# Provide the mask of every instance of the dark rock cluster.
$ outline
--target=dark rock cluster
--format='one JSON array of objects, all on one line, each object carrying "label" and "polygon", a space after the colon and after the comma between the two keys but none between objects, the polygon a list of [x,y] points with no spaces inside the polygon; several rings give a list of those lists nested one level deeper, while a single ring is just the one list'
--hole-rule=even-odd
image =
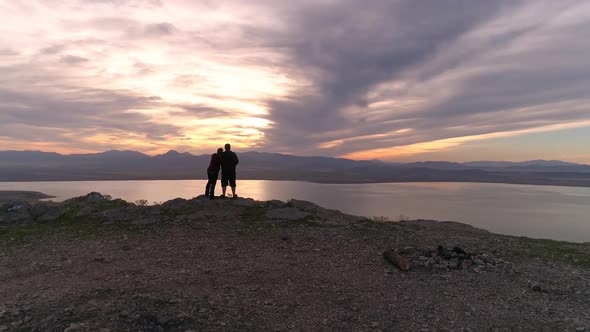
[{"label": "dark rock cluster", "polygon": [[[0,207],[0,225],[5,224],[35,222],[45,222],[58,219],[69,213],[75,212],[75,214],[82,215],[94,207],[98,204],[109,200],[98,192],[92,192],[87,195],[70,199],[62,203],[42,202],[31,203],[23,201],[17,201],[4,204]],[[116,204],[118,202],[112,201]]]},{"label": "dark rock cluster", "polygon": [[413,268],[418,268],[436,270],[462,270],[479,273],[489,271],[494,271],[503,272],[511,274],[515,272],[513,264],[507,262],[488,253],[479,253],[469,252],[458,246],[450,247],[440,245],[435,248],[423,249],[417,249],[413,247],[406,247],[399,251],[400,254],[407,258]]}]

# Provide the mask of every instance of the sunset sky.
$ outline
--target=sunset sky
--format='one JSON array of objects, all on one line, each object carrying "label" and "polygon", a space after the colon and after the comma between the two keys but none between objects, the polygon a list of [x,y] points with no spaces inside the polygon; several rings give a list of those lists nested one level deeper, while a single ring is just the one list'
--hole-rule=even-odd
[{"label": "sunset sky", "polygon": [[428,160],[508,160],[553,159],[590,163],[590,1],[371,0],[249,1],[212,0],[0,0],[0,150],[35,150],[71,153],[130,149],[154,155],[172,149],[198,154],[211,152],[228,141],[239,151],[253,150],[294,154],[405,161]]}]

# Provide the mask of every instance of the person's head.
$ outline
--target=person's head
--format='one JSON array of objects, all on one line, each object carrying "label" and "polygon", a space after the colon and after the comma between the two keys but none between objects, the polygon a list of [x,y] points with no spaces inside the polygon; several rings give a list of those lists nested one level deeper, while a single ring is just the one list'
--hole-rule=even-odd
[{"label": "person's head", "polygon": [[222,148],[218,148],[217,150],[217,154],[221,154],[223,151],[223,149]]},{"label": "person's head", "polygon": [[225,149],[226,151],[230,151],[231,149],[231,145],[228,143],[225,144]]}]

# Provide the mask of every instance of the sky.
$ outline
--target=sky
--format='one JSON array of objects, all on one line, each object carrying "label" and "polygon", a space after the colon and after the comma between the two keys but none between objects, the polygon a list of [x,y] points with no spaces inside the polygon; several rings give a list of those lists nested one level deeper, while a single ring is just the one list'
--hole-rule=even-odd
[{"label": "sky", "polygon": [[437,161],[558,159],[590,164],[590,33],[590,1],[449,0],[315,0],[311,1],[229,0],[0,0],[0,115],[0,150],[35,150],[68,153],[98,152],[115,149],[140,151],[152,155],[173,149],[197,154],[211,153],[228,141],[236,151],[252,150],[293,154],[402,161],[433,160]]}]

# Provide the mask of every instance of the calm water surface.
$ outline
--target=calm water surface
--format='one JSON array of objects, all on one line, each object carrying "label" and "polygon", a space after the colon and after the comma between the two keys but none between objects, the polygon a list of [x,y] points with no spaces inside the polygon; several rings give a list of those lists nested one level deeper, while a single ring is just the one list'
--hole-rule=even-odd
[{"label": "calm water surface", "polygon": [[[322,206],[361,216],[386,216],[393,219],[400,217],[459,221],[498,233],[581,242],[590,242],[590,188],[471,183],[392,183],[370,184],[322,184],[292,181],[241,180],[238,184],[238,195],[245,197],[251,197],[258,200],[280,199],[285,201],[292,198],[312,201]],[[100,181],[78,182],[0,182],[0,190],[33,190],[56,196],[58,201],[96,191],[132,202],[139,199],[146,199],[150,202],[160,202],[178,197],[190,198],[203,193],[206,180],[166,180],[162,181]]]}]

